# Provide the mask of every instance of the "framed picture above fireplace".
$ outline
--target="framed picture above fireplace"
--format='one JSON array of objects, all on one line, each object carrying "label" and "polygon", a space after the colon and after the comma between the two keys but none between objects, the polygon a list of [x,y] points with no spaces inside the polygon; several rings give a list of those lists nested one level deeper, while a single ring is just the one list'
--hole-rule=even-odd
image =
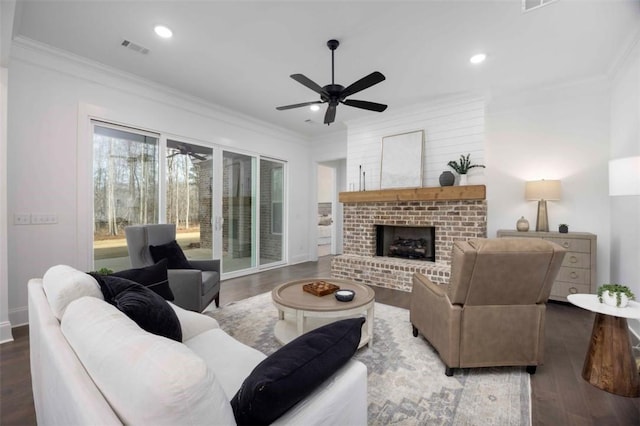
[{"label": "framed picture above fireplace", "polygon": [[424,131],[420,130],[411,132],[382,137],[380,189],[414,187],[422,187],[422,169],[423,159]]}]

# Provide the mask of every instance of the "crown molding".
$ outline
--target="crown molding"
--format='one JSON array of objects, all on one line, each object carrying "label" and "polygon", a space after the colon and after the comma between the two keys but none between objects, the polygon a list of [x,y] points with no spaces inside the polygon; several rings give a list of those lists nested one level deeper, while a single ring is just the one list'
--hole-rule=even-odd
[{"label": "crown molding", "polygon": [[114,68],[109,66],[49,45],[21,36],[16,36],[12,42],[11,58],[33,65],[68,75],[116,90],[121,91],[185,110],[189,112],[208,117],[240,128],[286,140],[307,147],[311,144],[308,136],[269,123],[182,92],[169,87]]},{"label": "crown molding", "polygon": [[640,55],[640,28],[629,38],[629,42],[622,48],[620,50],[618,54],[607,70],[606,74],[608,78],[612,80],[628,62],[634,59],[633,53],[638,51]]}]

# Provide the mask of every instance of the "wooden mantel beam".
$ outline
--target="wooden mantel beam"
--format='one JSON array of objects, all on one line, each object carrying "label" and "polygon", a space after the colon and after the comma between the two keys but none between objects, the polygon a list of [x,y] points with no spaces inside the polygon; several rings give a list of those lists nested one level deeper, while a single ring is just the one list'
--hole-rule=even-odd
[{"label": "wooden mantel beam", "polygon": [[425,187],[390,189],[366,191],[344,192],[339,192],[339,201],[343,203],[387,202],[400,201],[441,201],[464,200],[482,200],[486,199],[486,185],[468,185],[465,186]]}]

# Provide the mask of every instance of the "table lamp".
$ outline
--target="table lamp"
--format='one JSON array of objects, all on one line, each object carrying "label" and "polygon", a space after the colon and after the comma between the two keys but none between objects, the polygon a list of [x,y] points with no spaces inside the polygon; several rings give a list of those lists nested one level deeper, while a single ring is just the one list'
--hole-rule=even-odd
[{"label": "table lamp", "polygon": [[561,190],[559,180],[540,180],[538,181],[527,181],[525,188],[525,200],[538,200],[538,208],[536,224],[536,231],[549,232],[546,200],[560,200]]}]

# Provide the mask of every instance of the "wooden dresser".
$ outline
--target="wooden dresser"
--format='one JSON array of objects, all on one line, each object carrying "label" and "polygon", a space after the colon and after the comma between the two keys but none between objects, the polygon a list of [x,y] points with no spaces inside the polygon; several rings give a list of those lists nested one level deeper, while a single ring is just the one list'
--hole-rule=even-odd
[{"label": "wooden dresser", "polygon": [[554,300],[567,301],[568,294],[585,293],[595,294],[597,289],[596,276],[596,250],[597,236],[591,233],[573,232],[566,233],[552,232],[540,232],[536,231],[522,232],[511,230],[498,230],[497,237],[539,238],[551,241],[558,244],[567,250],[563,263],[552,288],[550,299]]}]

